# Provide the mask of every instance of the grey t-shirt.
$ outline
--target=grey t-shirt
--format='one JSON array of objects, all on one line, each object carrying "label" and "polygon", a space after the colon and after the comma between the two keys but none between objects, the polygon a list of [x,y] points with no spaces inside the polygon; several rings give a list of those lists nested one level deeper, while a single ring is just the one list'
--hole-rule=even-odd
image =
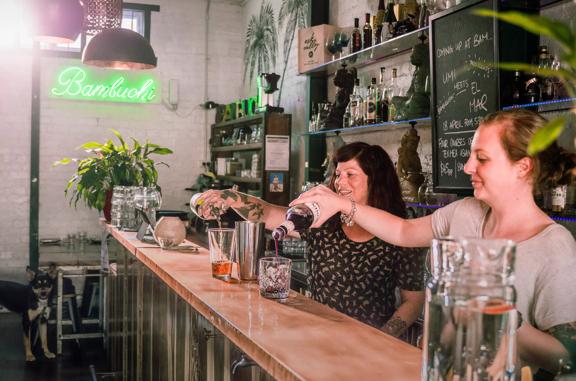
[{"label": "grey t-shirt", "polygon": [[[517,293],[517,309],[521,312],[524,319],[535,327],[544,331],[557,325],[576,321],[576,242],[570,232],[564,227],[558,224],[551,224],[539,233],[532,237],[517,244],[515,271],[515,286]],[[438,238],[444,236],[481,238],[484,222],[490,207],[474,198],[465,198],[440,209],[435,212],[432,217],[432,226],[434,237]]]}]

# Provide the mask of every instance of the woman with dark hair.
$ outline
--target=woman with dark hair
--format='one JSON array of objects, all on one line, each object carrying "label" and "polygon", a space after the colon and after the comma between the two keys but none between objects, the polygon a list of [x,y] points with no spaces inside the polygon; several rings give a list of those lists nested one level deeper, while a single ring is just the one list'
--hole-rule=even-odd
[{"label": "woman with dark hair", "polygon": [[[324,225],[300,234],[308,244],[308,286],[313,299],[395,336],[402,334],[419,316],[423,303],[423,256],[420,250],[400,248],[386,243],[352,222],[345,213],[337,213]],[[358,205],[366,205],[389,212],[398,217],[405,217],[405,206],[401,196],[400,185],[390,157],[380,146],[357,142],[343,146],[334,154],[333,161],[336,169],[329,183],[329,189]],[[231,207],[247,220],[265,222],[267,229],[274,229],[284,221],[287,208],[269,204],[259,199],[233,190],[217,191],[210,190],[201,197],[202,201],[200,212],[208,219],[215,205],[221,210]],[[396,308],[396,289],[400,290],[401,304]]]},{"label": "woman with dark hair", "polygon": [[[471,155],[463,169],[471,178],[474,196],[457,201],[425,217],[408,220],[367,205],[358,205],[356,211],[349,219],[362,226],[367,232],[396,245],[414,247],[429,245],[431,239],[448,235],[456,237],[472,237],[490,239],[509,239],[517,242],[515,281],[517,308],[524,321],[517,333],[519,356],[528,364],[556,373],[559,359],[570,355],[576,361],[576,275],[576,241],[568,230],[555,222],[537,206],[533,194],[556,184],[565,184],[574,173],[576,162],[576,155],[561,148],[555,143],[536,156],[529,156],[526,149],[534,133],[545,125],[546,120],[538,114],[523,109],[495,112],[487,117],[476,130],[471,147]],[[300,196],[294,203],[315,202],[320,206],[321,214],[318,225],[334,214],[350,210],[350,200],[324,186],[318,186]]]}]

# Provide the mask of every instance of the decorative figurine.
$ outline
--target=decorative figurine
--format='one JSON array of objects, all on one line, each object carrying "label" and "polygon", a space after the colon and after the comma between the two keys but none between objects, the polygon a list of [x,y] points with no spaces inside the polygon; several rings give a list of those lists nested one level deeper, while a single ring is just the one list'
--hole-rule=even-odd
[{"label": "decorative figurine", "polygon": [[357,76],[357,72],[355,68],[347,69],[344,63],[338,71],[337,69],[333,82],[338,89],[335,98],[334,104],[325,122],[320,129],[337,129],[343,127],[343,117],[350,100],[350,97],[353,91],[355,80]]},{"label": "decorative figurine", "polygon": [[412,126],[403,136],[401,140],[401,144],[398,150],[397,172],[400,182],[403,198],[407,201],[414,202],[418,200],[418,189],[425,179],[424,175],[422,173],[422,168],[420,159],[417,150],[420,138],[412,123]]},{"label": "decorative figurine", "polygon": [[427,43],[424,43],[426,36],[422,35],[420,37],[421,43],[414,46],[410,58],[411,62],[416,68],[414,72],[411,84],[406,94],[407,99],[404,104],[399,107],[396,116],[396,120],[406,120],[428,116],[430,113],[430,103],[429,88],[427,84],[430,72],[429,59],[429,47]]}]

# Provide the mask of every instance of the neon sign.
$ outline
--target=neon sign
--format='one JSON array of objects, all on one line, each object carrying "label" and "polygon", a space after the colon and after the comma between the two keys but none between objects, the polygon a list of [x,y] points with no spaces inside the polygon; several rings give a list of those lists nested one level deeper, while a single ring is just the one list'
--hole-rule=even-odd
[{"label": "neon sign", "polygon": [[84,68],[73,66],[64,69],[58,72],[54,84],[51,88],[50,93],[51,97],[56,98],[79,100],[85,100],[109,102],[148,103],[156,103],[157,93],[158,88],[157,81],[149,75],[119,75],[115,73],[111,76],[109,71],[90,71]]}]

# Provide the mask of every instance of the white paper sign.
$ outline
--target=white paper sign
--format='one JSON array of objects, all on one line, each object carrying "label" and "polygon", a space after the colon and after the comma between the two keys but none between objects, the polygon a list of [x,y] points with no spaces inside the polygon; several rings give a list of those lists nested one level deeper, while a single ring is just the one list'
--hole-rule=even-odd
[{"label": "white paper sign", "polygon": [[290,137],[282,135],[266,135],[265,164],[265,170],[268,171],[274,170],[275,171],[289,171],[290,149]]}]

